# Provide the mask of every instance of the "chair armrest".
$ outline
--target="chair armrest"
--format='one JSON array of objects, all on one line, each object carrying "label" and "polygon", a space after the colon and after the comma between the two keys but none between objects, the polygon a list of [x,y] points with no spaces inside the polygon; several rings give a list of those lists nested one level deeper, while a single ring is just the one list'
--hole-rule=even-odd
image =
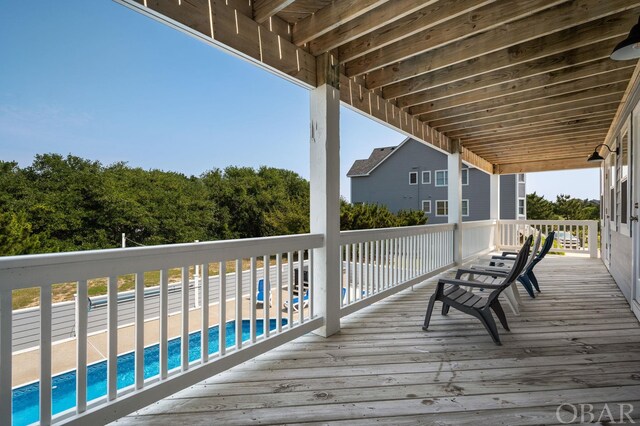
[{"label": "chair armrest", "polygon": [[501,276],[505,276],[510,272],[511,268],[504,268],[496,266],[474,265],[472,265],[470,269],[474,271],[486,271],[498,274]]},{"label": "chair armrest", "polygon": [[515,261],[515,258],[506,256],[493,255],[491,258],[491,260],[499,260],[508,261],[512,262]]},{"label": "chair armrest", "polygon": [[505,276],[502,272],[488,271],[480,269],[481,270],[470,269],[466,269],[462,268],[457,271],[456,275],[456,279],[460,279],[461,276],[465,274],[484,275],[482,276],[500,277]]},{"label": "chair armrest", "polygon": [[453,279],[443,279],[445,278],[439,280],[439,283],[448,284],[452,284],[460,286],[472,287],[477,288],[482,288],[497,289],[502,285],[493,284],[489,284],[465,280]]},{"label": "chair armrest", "polygon": [[502,256],[509,256],[507,255],[517,256],[518,254],[518,252],[508,251],[504,251],[506,252],[502,252]]}]

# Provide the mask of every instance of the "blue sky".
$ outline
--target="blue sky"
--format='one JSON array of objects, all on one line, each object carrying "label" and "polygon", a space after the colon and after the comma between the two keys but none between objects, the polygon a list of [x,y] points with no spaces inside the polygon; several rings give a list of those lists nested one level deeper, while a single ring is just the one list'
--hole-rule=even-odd
[{"label": "blue sky", "polygon": [[[190,175],[198,175],[207,170],[232,165],[257,167],[263,165],[289,169],[309,178],[308,134],[309,106],[308,91],[108,0],[66,0],[61,2],[5,2],[0,20],[0,159],[19,161],[22,166],[30,164],[35,154],[48,152],[69,153],[108,164],[125,160],[132,166],[178,171]],[[396,145],[404,139],[403,135],[343,107],[341,125],[341,194],[349,199],[349,182],[345,175],[354,160],[367,157],[373,147]],[[553,200],[560,192],[583,198],[598,198],[598,170],[528,174],[528,189]]]}]

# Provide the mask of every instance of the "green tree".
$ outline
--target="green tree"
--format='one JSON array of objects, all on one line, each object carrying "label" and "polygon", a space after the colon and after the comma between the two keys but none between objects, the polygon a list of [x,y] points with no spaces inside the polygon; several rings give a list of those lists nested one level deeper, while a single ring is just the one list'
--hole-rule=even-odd
[{"label": "green tree", "polygon": [[9,212],[7,213],[0,213],[0,256],[19,255],[39,252],[40,246],[40,241],[37,235],[33,235],[31,225],[27,220],[25,213],[19,213]]},{"label": "green tree", "polygon": [[531,194],[527,194],[527,218],[533,220],[551,220],[556,219],[556,215],[553,203],[547,200],[542,196],[537,195],[537,193],[535,192]]}]

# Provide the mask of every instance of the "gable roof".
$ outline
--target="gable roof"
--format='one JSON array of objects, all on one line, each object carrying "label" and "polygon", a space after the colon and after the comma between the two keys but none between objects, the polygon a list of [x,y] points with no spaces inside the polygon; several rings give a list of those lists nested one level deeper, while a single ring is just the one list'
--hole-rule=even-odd
[{"label": "gable roof", "polygon": [[398,150],[398,149],[412,138],[407,138],[399,144],[400,145],[380,148],[374,148],[368,159],[360,159],[355,161],[348,172],[347,177],[367,176],[378,166],[392,154]]},{"label": "gable roof", "polygon": [[[410,141],[413,141],[421,144],[430,149],[438,151],[436,148],[422,143],[411,138],[407,138],[398,145],[388,147],[374,148],[368,159],[361,159],[355,160],[353,164],[347,173],[347,177],[360,177],[369,176],[371,172],[394,153],[398,151],[403,145]],[[463,168],[477,168],[470,164],[465,161],[463,161]]]},{"label": "gable roof", "polygon": [[347,174],[348,177],[369,175],[371,171],[392,153],[397,147],[390,147],[374,148],[368,159],[359,159],[354,162]]}]

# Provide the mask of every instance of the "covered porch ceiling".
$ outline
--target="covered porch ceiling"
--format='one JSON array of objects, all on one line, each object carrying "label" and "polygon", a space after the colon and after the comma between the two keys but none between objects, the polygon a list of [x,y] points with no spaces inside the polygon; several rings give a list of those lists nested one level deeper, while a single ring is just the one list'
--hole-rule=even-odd
[{"label": "covered porch ceiling", "polygon": [[614,46],[624,39],[640,14],[640,0],[424,0],[115,0],[258,64],[309,88],[327,82],[326,75],[336,74],[334,84],[339,83],[342,102],[404,133],[447,152],[462,151],[463,160],[490,173],[512,173],[593,167],[585,161],[596,145],[603,143],[633,78],[637,78],[636,61],[613,61],[608,58]]}]

